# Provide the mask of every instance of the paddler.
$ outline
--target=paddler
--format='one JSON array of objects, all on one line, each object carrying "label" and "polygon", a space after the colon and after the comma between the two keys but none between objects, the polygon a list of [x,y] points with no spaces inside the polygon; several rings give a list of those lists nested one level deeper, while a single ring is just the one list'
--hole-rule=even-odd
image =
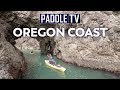
[{"label": "paddler", "polygon": [[56,63],[54,59],[53,59],[51,54],[46,55],[48,56],[49,62],[51,64],[56,65]]}]

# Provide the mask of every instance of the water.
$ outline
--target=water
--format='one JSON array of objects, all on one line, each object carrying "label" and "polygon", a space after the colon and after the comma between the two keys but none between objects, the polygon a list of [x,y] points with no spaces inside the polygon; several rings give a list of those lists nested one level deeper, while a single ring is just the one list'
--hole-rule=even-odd
[{"label": "water", "polygon": [[66,71],[63,73],[59,71],[52,69],[47,66],[44,61],[45,60],[47,59],[47,56],[43,55],[41,57],[40,53],[41,52],[37,50],[33,52],[35,53],[34,54],[30,54],[30,51],[28,50],[24,50],[23,52],[26,59],[28,63],[28,66],[24,76],[23,79],[120,79],[120,76],[117,76],[111,73],[99,70],[95,70],[87,68],[78,67],[74,65],[66,63],[63,62],[55,57],[53,58],[55,59],[57,63],[66,68]]}]

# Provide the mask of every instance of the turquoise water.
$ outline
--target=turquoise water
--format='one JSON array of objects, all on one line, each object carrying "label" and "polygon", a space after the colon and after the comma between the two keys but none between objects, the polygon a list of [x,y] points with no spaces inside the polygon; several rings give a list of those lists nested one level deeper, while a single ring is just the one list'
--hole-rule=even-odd
[{"label": "turquoise water", "polygon": [[34,50],[34,54],[30,54],[30,51],[28,50],[24,50],[23,52],[28,64],[27,67],[27,69],[23,78],[24,79],[119,79],[120,77],[120,76],[117,76],[111,73],[99,70],[95,70],[87,68],[78,67],[74,65],[66,63],[63,62],[55,57],[53,58],[55,59],[57,63],[66,68],[66,71],[63,73],[59,71],[52,69],[47,66],[44,61],[45,60],[47,59],[47,56],[43,55],[40,55],[40,51],[36,50],[35,52]]}]

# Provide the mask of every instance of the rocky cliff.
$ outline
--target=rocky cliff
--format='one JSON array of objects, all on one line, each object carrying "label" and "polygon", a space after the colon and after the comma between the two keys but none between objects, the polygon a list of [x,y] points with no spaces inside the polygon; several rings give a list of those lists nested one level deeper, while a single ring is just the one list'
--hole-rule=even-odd
[{"label": "rocky cliff", "polygon": [[[111,12],[113,11],[105,12],[99,12],[101,11],[92,12],[88,11],[90,12],[76,12],[81,14],[81,23],[76,25],[72,25],[72,27],[89,27],[93,28],[98,27],[106,27],[110,30],[106,31],[106,37],[101,37],[97,38],[92,37],[82,38],[75,37],[75,38],[68,37],[64,38],[55,38],[56,45],[55,50],[56,55],[61,59],[66,62],[69,62],[75,64],[79,66],[88,67],[97,69],[101,69],[114,72],[120,72],[120,15],[115,13],[118,13],[116,12]],[[66,25],[66,27],[70,27],[70,25]],[[64,25],[60,25],[61,27]]]},{"label": "rocky cliff", "polygon": [[[0,20],[0,79],[18,79],[22,78],[22,75],[25,70],[26,67],[25,60],[22,53],[15,47],[12,45],[14,45],[13,41],[14,43],[14,40],[11,35],[10,32],[11,30],[12,32],[12,26],[8,23],[1,17]],[[10,36],[12,37],[8,37]]]}]

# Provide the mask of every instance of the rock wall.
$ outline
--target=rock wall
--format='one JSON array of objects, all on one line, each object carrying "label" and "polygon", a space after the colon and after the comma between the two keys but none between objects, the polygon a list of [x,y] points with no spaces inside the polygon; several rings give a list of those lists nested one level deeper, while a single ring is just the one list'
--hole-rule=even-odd
[{"label": "rock wall", "polygon": [[14,41],[16,42],[15,46],[21,50],[24,49],[37,50],[41,49],[40,48],[39,43],[37,40],[37,39],[29,37],[20,37],[22,38],[18,38],[18,39]]},{"label": "rock wall", "polygon": [[[66,62],[68,62],[76,64],[79,66],[88,67],[97,69],[101,69],[114,72],[120,72],[120,15],[118,14],[116,15],[115,13],[117,12],[107,11],[102,12],[100,11],[91,11],[86,12],[76,12],[81,14],[81,23],[76,25],[73,24],[72,27],[89,27],[93,28],[98,27],[106,27],[110,30],[106,31],[106,37],[101,37],[97,38],[91,37],[83,38],[73,37],[75,38],[67,37],[55,38],[56,45],[55,49],[55,53],[58,57],[59,58]],[[70,25],[66,25],[66,27],[70,27]],[[63,27],[63,25],[59,25],[62,27]]]},{"label": "rock wall", "polygon": [[39,38],[39,36],[37,39],[39,42],[41,53],[41,54],[45,54],[50,53],[53,55],[54,54],[55,44],[57,42],[55,42],[53,37],[50,38],[50,37]]},{"label": "rock wall", "polygon": [[16,48],[11,44],[13,44],[12,42],[8,42],[8,41],[10,37],[9,38],[10,33],[9,32],[12,28],[12,26],[6,22],[5,22],[3,18],[0,18],[0,79],[17,79],[22,78],[22,75],[25,70],[26,66],[25,60],[22,53]]}]

